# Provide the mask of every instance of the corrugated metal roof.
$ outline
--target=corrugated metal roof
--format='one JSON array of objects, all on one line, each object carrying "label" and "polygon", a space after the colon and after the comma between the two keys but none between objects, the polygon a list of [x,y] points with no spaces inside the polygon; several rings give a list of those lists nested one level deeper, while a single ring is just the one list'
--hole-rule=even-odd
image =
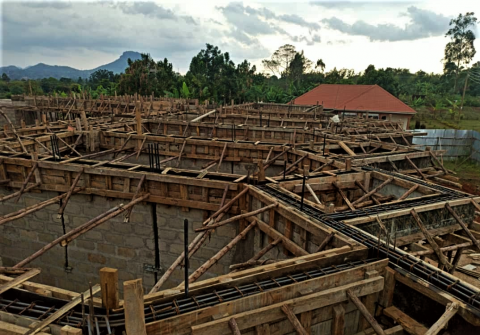
[{"label": "corrugated metal roof", "polygon": [[378,85],[349,85],[327,84],[321,84],[310,91],[295,99],[295,104],[303,104],[314,105],[318,103],[323,105],[326,109],[369,111],[384,112],[411,113],[416,113],[416,111],[389,93]]}]

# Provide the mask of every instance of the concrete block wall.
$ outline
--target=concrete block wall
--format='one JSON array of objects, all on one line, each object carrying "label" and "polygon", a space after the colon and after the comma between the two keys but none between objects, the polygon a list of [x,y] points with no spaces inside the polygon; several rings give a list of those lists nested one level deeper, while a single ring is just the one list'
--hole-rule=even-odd
[{"label": "concrete block wall", "polygon": [[[120,289],[123,281],[142,277],[146,292],[155,284],[154,273],[144,272],[144,264],[155,265],[155,247],[153,231],[152,209],[150,204],[140,204],[134,207],[129,223],[123,223],[123,213],[81,236],[68,245],[66,257],[65,248],[57,245],[27,266],[41,268],[43,272],[33,280],[41,283],[79,292],[87,291],[90,280],[94,284],[99,282],[99,270],[103,267],[110,267],[119,269]],[[61,219],[56,219],[59,206],[55,204],[19,219],[0,226],[0,253],[4,266],[12,266],[35,252],[64,233]],[[180,207],[156,205],[161,269],[165,271],[183,250],[183,219],[189,219],[189,243],[195,236],[193,229],[200,226],[203,218],[203,211],[192,209],[184,213]],[[103,197],[84,195],[73,195],[69,202],[64,213],[65,231],[70,231],[122,202],[126,204],[129,201],[111,200]],[[237,225],[230,224],[219,228],[197,253],[190,259],[190,274],[207,260],[213,256],[237,234]],[[55,192],[25,193],[17,204],[11,199],[0,206],[0,215],[4,215],[57,196]],[[245,241],[241,243],[226,255],[204,275],[199,280],[227,273],[232,260],[236,257],[242,261]],[[183,269],[177,269],[162,288],[168,288],[179,285],[183,280]],[[0,196],[8,194],[14,191],[0,188]],[[67,272],[65,266],[67,258],[71,271]]]}]

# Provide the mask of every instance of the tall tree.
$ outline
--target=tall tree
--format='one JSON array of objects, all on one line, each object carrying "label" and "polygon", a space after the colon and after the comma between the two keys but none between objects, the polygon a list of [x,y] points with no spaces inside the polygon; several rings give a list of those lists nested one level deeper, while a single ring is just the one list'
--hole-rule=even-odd
[{"label": "tall tree", "polygon": [[271,57],[271,59],[262,60],[262,63],[265,69],[269,71],[274,75],[278,77],[288,75],[288,69],[290,64],[294,58],[297,52],[294,46],[289,44],[286,44],[277,49]]},{"label": "tall tree", "polygon": [[325,65],[326,66],[323,60],[322,59],[318,59],[315,66],[315,69],[319,68],[321,71],[323,73],[325,69]]},{"label": "tall tree", "polygon": [[9,76],[5,73],[3,73],[1,79],[6,82],[9,82],[10,80]]},{"label": "tall tree", "polygon": [[312,63],[309,59],[304,56],[303,49],[301,52],[297,52],[294,57],[290,63],[288,67],[288,76],[292,82],[301,82],[304,74],[311,70]]},{"label": "tall tree", "polygon": [[471,28],[475,27],[477,20],[473,12],[467,12],[466,15],[459,14],[457,18],[451,20],[450,23],[451,28],[448,31],[445,36],[450,37],[451,41],[445,46],[444,69],[445,73],[453,71],[451,70],[454,65],[455,76],[454,89],[454,93],[456,92],[459,72],[462,65],[468,64],[476,54],[476,51],[474,45],[475,35]]}]

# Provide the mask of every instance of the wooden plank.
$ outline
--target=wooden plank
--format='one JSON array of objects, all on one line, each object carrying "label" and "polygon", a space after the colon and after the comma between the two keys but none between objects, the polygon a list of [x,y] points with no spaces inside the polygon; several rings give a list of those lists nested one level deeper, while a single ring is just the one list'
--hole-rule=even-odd
[{"label": "wooden plank", "polygon": [[[285,314],[281,311],[281,307],[286,304],[291,308],[293,313],[298,314],[330,305],[340,303],[348,299],[345,292],[349,289],[358,296],[362,296],[380,291],[383,287],[383,278],[377,277],[378,278],[367,279],[346,285],[329,289],[316,293],[274,304],[261,308],[233,315],[237,321],[240,330],[248,329],[260,324],[275,322],[285,319]],[[229,317],[191,327],[192,335],[204,334],[215,335],[220,334],[224,334],[229,331],[228,324]]]},{"label": "wooden plank", "polygon": [[[27,333],[29,329],[29,328],[24,327],[12,324],[7,322],[1,321],[0,322],[0,334],[7,335],[22,335]],[[43,332],[39,332],[36,334],[41,335],[50,335],[49,333]]]},{"label": "wooden plank", "polygon": [[33,268],[35,269],[31,269],[20,275],[11,281],[8,282],[2,285],[0,285],[0,294],[1,294],[12,288],[13,288],[21,284],[31,278],[37,275],[42,271],[39,269]]},{"label": "wooden plank", "polygon": [[145,324],[144,305],[144,297],[143,292],[142,279],[134,279],[136,280],[124,281],[124,299],[125,321],[125,326],[127,335],[147,335]]},{"label": "wooden plank", "polygon": [[[380,261],[371,264],[325,276],[305,281],[300,283],[277,288],[254,295],[248,296],[238,300],[222,303],[215,306],[205,308],[193,311],[186,314],[177,316],[164,320],[154,322],[147,324],[147,330],[149,335],[169,333],[184,334],[190,334],[190,327],[196,324],[210,321],[212,316],[220,314],[227,309],[231,315],[249,311],[286,300],[298,297],[298,292],[309,292],[313,293],[318,292],[334,287],[353,283],[364,277],[365,272],[374,269],[382,270],[388,262]],[[227,276],[223,276],[219,283],[192,292],[196,295],[215,290],[219,291],[224,289],[238,286],[245,282],[249,282],[256,279],[255,276],[244,281],[243,280],[237,281],[234,278],[229,281]],[[268,271],[264,269],[259,272],[257,268],[256,274],[264,274],[268,278],[283,274],[273,271]],[[157,299],[158,302],[169,301],[176,297],[180,298],[184,295],[181,293],[177,295],[168,297],[161,300]],[[297,269],[291,269],[286,273],[299,272],[300,268],[306,262],[302,262],[296,265]],[[254,268],[246,271],[254,272]],[[271,265],[278,266],[279,263]],[[307,268],[318,268],[312,266]],[[259,276],[260,281],[263,277]]]},{"label": "wooden plank", "polygon": [[424,335],[428,329],[424,326],[394,306],[390,306],[384,310],[384,314],[394,320],[403,327],[404,331],[410,334],[415,335]]},{"label": "wooden plank", "polygon": [[82,335],[82,329],[72,327],[67,325],[67,326],[62,327],[61,330],[60,335]]},{"label": "wooden plank", "polygon": [[[47,318],[39,323],[32,329],[24,335],[31,335],[40,333],[42,329],[49,325],[61,317],[83,301],[80,295],[69,302],[52,314]],[[83,293],[83,297],[90,297],[90,291],[94,295],[99,292],[101,288],[99,284],[97,284],[88,290]],[[88,298],[84,298],[85,301]]]},{"label": "wooden plank", "polygon": [[341,305],[337,305],[333,307],[333,318],[331,327],[331,335],[342,335],[344,334],[345,326],[345,310],[343,306]]}]

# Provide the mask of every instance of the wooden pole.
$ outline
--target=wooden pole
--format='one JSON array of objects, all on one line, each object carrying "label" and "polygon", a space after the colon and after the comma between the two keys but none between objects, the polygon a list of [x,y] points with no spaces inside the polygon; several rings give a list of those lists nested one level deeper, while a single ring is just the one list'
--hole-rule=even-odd
[{"label": "wooden pole", "polygon": [[401,201],[405,199],[416,190],[419,186],[420,185],[416,184],[408,190],[400,197],[395,201]]},{"label": "wooden pole", "polygon": [[132,201],[126,205],[121,204],[121,205],[111,209],[97,217],[61,236],[45,246],[41,249],[32,255],[28,257],[14,266],[14,268],[20,268],[29,263],[40,256],[48,250],[54,246],[62,242],[66,245],[72,240],[77,237],[94,228],[108,220],[120,214],[135,204],[144,200],[151,194],[148,193]]},{"label": "wooden pole", "polygon": [[[137,186],[136,190],[132,199],[133,200],[137,198],[142,188],[144,182],[146,178],[146,174],[143,174]],[[133,208],[133,206],[129,208],[124,217],[124,222],[129,222],[130,216],[132,212]]]},{"label": "wooden pole", "polygon": [[134,279],[136,280],[124,281],[124,299],[125,321],[125,327],[127,335],[147,335],[145,324],[144,303],[144,296],[143,292],[142,279]]},{"label": "wooden pole", "polygon": [[467,226],[463,221],[458,215],[455,211],[449,204],[448,201],[445,205],[445,208],[450,212],[457,222],[463,229],[467,235],[472,241],[473,243],[480,252],[480,245],[479,241],[475,238],[468,228]]},{"label": "wooden pole", "polygon": [[[43,208],[56,203],[67,196],[67,194],[66,193],[61,195],[45,201],[25,208],[13,213],[10,213],[0,218],[0,225],[4,224],[9,222],[23,217],[29,214],[37,211]],[[76,192],[80,191],[82,188],[76,190]]]},{"label": "wooden pole", "polygon": [[439,319],[424,335],[435,335],[439,333],[446,325],[449,320],[457,313],[458,309],[459,308],[458,303],[454,302],[448,304],[445,312]]},{"label": "wooden pole", "polygon": [[440,263],[446,267],[449,271],[452,267],[452,265],[445,256],[442,252],[437,244],[426,228],[423,224],[415,209],[412,209],[410,213],[411,213],[420,229],[427,240],[435,252],[438,258]]},{"label": "wooden pole", "polygon": [[203,227],[201,227],[194,230],[197,232],[213,229],[227,224],[233,222],[249,217],[256,215],[278,206],[278,203],[274,203],[272,204],[257,210],[235,216],[223,221]]},{"label": "wooden pole", "polygon": [[231,318],[228,323],[229,327],[234,335],[241,335],[241,333],[239,329],[236,321],[235,318]]},{"label": "wooden pole", "polygon": [[26,187],[31,177],[37,168],[38,167],[38,163],[36,162],[35,161],[29,173],[25,179],[24,183],[22,185],[17,198],[15,199],[15,203],[19,203],[18,202]]},{"label": "wooden pole", "polygon": [[189,282],[191,283],[198,279],[202,275],[229,251],[233,248],[233,246],[237,243],[256,225],[256,220],[250,224],[239,234],[229,243],[223,248],[215,255],[196,270],[189,278]]},{"label": "wooden pole", "polygon": [[371,315],[367,309],[358,298],[350,288],[346,292],[348,297],[354,304],[358,309],[363,316],[372,327],[376,334],[379,335],[385,335],[385,333],[373,316]]},{"label": "wooden pole", "polygon": [[[0,198],[0,202],[2,202],[15,197],[19,195],[20,193],[20,191],[16,191],[18,192],[13,193],[2,198]],[[32,189],[38,187],[41,183],[37,182],[39,183],[32,184],[34,185],[29,186],[24,189],[24,192],[27,192]]]},{"label": "wooden pole", "polygon": [[61,207],[58,212],[59,216],[61,216],[62,215],[73,192],[78,182],[84,171],[84,168],[82,168],[80,172],[77,175],[68,191],[64,201]]},{"label": "wooden pole", "polygon": [[297,333],[297,334],[302,335],[308,335],[307,331],[304,328],[292,310],[288,305],[284,305],[280,308],[285,314]]},{"label": "wooden pole", "polygon": [[316,251],[317,252],[319,252],[323,250],[328,244],[334,236],[335,234],[334,230],[333,232],[326,236],[326,237],[319,246]]},{"label": "wooden pole", "polygon": [[378,191],[388,184],[394,180],[394,179],[395,178],[391,177],[385,181],[381,184],[376,187],[353,202],[352,201],[352,205],[356,205],[358,203],[371,196]]}]

